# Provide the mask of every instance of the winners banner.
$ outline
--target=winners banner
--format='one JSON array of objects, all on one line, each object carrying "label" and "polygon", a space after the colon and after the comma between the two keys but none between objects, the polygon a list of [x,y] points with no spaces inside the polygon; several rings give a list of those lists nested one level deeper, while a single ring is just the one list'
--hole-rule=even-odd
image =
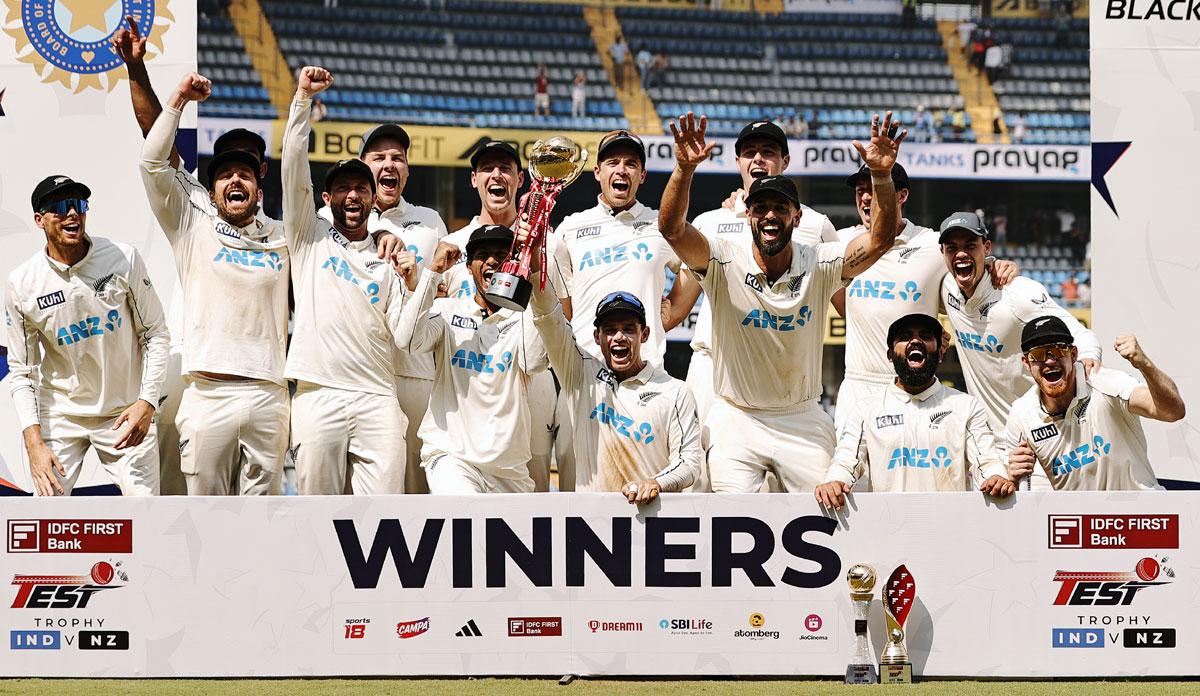
[{"label": "winners banner", "polygon": [[[883,579],[903,563],[916,585],[905,638],[915,675],[976,677],[1165,676],[1193,674],[1199,642],[1196,631],[1200,492],[1022,494],[999,503],[976,494],[853,494],[847,514],[825,517],[810,495],[666,495],[650,506],[632,507],[619,494],[273,498],[7,499],[4,506],[3,607],[0,612],[8,653],[0,665],[2,676],[174,677],[367,675],[843,675],[856,636],[846,572],[854,564],[870,564]],[[868,615],[869,643],[876,663],[886,638],[879,583]]]}]

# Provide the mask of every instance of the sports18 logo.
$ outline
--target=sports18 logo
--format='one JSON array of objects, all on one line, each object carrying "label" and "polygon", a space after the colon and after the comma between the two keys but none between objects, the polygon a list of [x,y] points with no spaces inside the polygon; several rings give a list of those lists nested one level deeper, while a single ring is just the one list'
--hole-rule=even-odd
[{"label": "sports18 logo", "polygon": [[1138,561],[1134,572],[1093,572],[1057,571],[1053,580],[1062,584],[1054,601],[1054,605],[1093,606],[1125,606],[1131,604],[1136,594],[1144,588],[1167,584],[1171,580],[1157,580],[1161,577],[1174,578],[1174,572],[1154,558],[1147,557]]},{"label": "sports18 logo", "polygon": [[123,586],[110,584],[117,579],[128,581],[127,576],[111,564],[103,561],[95,564],[92,568],[89,576],[15,575],[12,584],[19,588],[11,608],[46,609],[81,609],[86,608],[93,594],[104,590],[118,588]]}]

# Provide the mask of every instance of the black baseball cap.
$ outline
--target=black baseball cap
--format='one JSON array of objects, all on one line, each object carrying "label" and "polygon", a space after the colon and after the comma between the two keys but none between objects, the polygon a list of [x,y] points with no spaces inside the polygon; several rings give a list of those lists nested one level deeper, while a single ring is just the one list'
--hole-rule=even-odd
[{"label": "black baseball cap", "polygon": [[516,162],[516,165],[519,171],[521,167],[521,160],[517,151],[511,144],[504,141],[497,140],[493,140],[485,143],[475,150],[470,158],[470,162],[472,170],[476,169],[480,161],[484,155],[492,153],[499,154],[510,158]]},{"label": "black baseball cap", "polygon": [[623,146],[632,148],[638,156],[644,168],[646,160],[646,152],[644,143],[639,137],[626,130],[613,130],[602,137],[598,145],[597,162],[603,159],[606,152],[614,147]]},{"label": "black baseball cap", "polygon": [[1022,352],[1027,352],[1031,349],[1038,346],[1060,343],[1074,345],[1074,338],[1064,321],[1057,317],[1049,315],[1037,318],[1025,325],[1022,331],[1021,342]]},{"label": "black baseball cap", "polygon": [[410,146],[410,138],[404,128],[397,124],[392,123],[379,125],[366,132],[363,136],[358,155],[361,159],[365,154],[373,141],[383,137],[391,137],[400,141],[406,152]]},{"label": "black baseball cap", "polygon": [[[902,165],[895,163],[891,172],[891,176],[894,186],[897,191],[910,188],[909,179],[906,171]],[[870,168],[864,163],[857,171],[847,177],[845,182],[848,187],[854,188],[861,179],[870,179],[871,175]]]},{"label": "black baseball cap", "polygon": [[920,313],[911,313],[896,320],[890,325],[887,335],[887,344],[889,349],[894,345],[897,336],[902,330],[914,327],[928,329],[937,336],[938,345],[941,345],[943,330],[941,323],[934,317],[928,314]]},{"label": "black baseball cap", "polygon": [[240,140],[247,140],[253,143],[259,154],[260,161],[266,159],[266,143],[263,137],[259,134],[253,131],[243,128],[236,128],[224,133],[215,140],[213,146],[213,154],[218,155],[231,148],[233,143]]},{"label": "black baseball cap", "polygon": [[31,197],[31,205],[35,213],[41,212],[41,205],[45,199],[56,193],[69,189],[74,189],[80,192],[83,199],[90,199],[91,191],[87,186],[64,175],[52,175],[45,178],[36,185]]},{"label": "black baseball cap", "polygon": [[355,175],[365,177],[369,182],[373,195],[376,191],[376,185],[375,176],[367,165],[360,160],[356,159],[342,159],[335,163],[327,172],[325,178],[325,190],[328,191],[336,178],[343,175]]},{"label": "black baseball cap", "polygon": [[780,145],[782,155],[789,155],[788,141],[785,132],[776,124],[767,120],[760,120],[748,124],[741,130],[735,142],[735,155],[740,155],[743,144],[753,138],[764,138]]},{"label": "black baseball cap", "polygon": [[972,212],[960,211],[952,214],[942,221],[940,228],[939,243],[945,243],[947,235],[953,230],[964,230],[982,239],[988,239],[988,231],[979,216]]},{"label": "black baseball cap", "polygon": [[509,228],[502,225],[483,225],[473,231],[466,245],[466,253],[469,258],[472,255],[474,250],[485,243],[494,241],[503,243],[507,245],[511,245],[514,239],[514,232]]},{"label": "black baseball cap", "polygon": [[597,307],[594,324],[598,328],[605,317],[615,313],[626,312],[634,314],[642,326],[646,326],[646,314],[644,305],[634,294],[623,291],[617,291],[609,294],[603,298]]},{"label": "black baseball cap", "polygon": [[788,177],[781,175],[761,177],[755,180],[751,185],[745,199],[745,203],[748,207],[756,198],[767,193],[776,193],[785,197],[799,208],[801,204],[795,183]]},{"label": "black baseball cap", "polygon": [[228,149],[223,152],[214,155],[206,168],[206,174],[208,181],[208,190],[213,190],[216,176],[226,165],[234,163],[244,165],[251,169],[257,182],[260,178],[260,167],[261,161],[251,153],[242,150]]}]

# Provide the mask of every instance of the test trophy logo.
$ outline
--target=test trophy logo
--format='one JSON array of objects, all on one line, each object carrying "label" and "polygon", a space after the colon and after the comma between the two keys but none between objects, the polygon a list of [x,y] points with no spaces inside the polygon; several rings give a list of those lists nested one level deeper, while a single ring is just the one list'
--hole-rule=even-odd
[{"label": "test trophy logo", "polygon": [[555,136],[543,141],[537,141],[530,152],[528,169],[532,180],[530,190],[522,199],[520,221],[529,225],[529,234],[525,240],[514,240],[508,259],[493,276],[485,293],[486,299],[494,305],[521,312],[527,307],[532,291],[532,284],[529,278],[534,254],[538,254],[541,261],[541,287],[544,289],[547,275],[546,245],[550,214],[560,193],[581,174],[587,159],[588,152],[566,136]]},{"label": "test trophy logo", "polygon": [[855,621],[854,626],[855,636],[852,656],[846,670],[845,684],[875,684],[879,681],[877,672],[871,655],[867,629],[870,610],[877,576],[874,568],[870,565],[856,564],[849,569],[846,578],[849,587]]},{"label": "test trophy logo", "polygon": [[124,63],[110,43],[110,38],[127,25],[127,18],[132,18],[139,34],[147,39],[146,61],[163,55],[162,35],[176,21],[168,6],[170,0],[1,0],[7,9],[2,30],[16,41],[16,59],[31,65],[44,83],[57,83],[77,94],[89,88],[110,91],[127,75]]},{"label": "test trophy logo", "polygon": [[892,573],[883,589],[882,597],[888,634],[888,642],[880,660],[881,684],[912,684],[912,666],[904,641],[905,636],[904,625],[915,599],[915,581],[905,565],[900,565]]}]

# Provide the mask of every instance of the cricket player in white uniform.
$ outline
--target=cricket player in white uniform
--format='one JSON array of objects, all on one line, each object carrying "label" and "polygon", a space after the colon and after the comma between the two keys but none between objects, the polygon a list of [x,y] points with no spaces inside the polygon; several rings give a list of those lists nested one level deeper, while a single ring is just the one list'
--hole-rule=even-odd
[{"label": "cricket player in white uniform", "polygon": [[846,416],[846,425],[839,429],[839,440],[826,480],[814,490],[817,500],[827,508],[842,509],[845,495],[865,475],[869,492],[967,491],[978,488],[991,495],[1006,496],[1014,491],[982,408],[975,398],[940,383],[936,373],[943,351],[943,328],[934,315],[913,312],[892,322],[882,346],[887,345],[885,353],[894,367],[894,381],[878,393],[858,402],[856,411]]},{"label": "cricket player in white uniform", "polygon": [[168,352],[169,338],[161,305],[139,253],[131,247],[85,233],[91,189],[65,176],[57,175],[41,180],[30,197],[36,225],[46,233],[46,247],[11,272],[6,286],[5,303],[11,390],[29,461],[36,496],[69,495],[79,477],[87,449],[94,448],[104,469],[124,495],[158,495],[159,471],[154,415]]},{"label": "cricket player in white uniform", "polygon": [[1088,373],[1098,368],[1101,358],[1101,349],[1097,336],[1052,300],[1044,285],[1020,275],[1002,289],[997,289],[983,266],[991,248],[987,230],[976,214],[959,211],[946,218],[940,226],[939,240],[948,272],[942,283],[941,298],[951,325],[968,392],[983,404],[993,433],[1003,432],[1012,403],[1034,385],[1032,379],[1021,363],[1021,331],[1032,319],[1049,314],[1059,317],[1071,330]]},{"label": "cricket player in white uniform", "polygon": [[260,162],[250,153],[231,149],[213,157],[208,167],[209,191],[215,215],[191,201],[193,190],[187,175],[170,166],[169,157],[183,107],[190,101],[204,101],[212,91],[208,80],[193,73],[183,79],[147,136],[140,167],[150,205],[173,250],[184,296],[183,367],[187,383],[177,415],[181,464],[189,495],[276,494],[282,491],[283,458],[288,443],[289,395],[283,375],[286,355],[290,263],[282,223],[259,220]]},{"label": "cricket player in white uniform", "polygon": [[1139,372],[1145,383],[1126,373],[1104,368],[1089,373],[1078,361],[1079,353],[1072,330],[1056,316],[1048,315],[1027,323],[1021,337],[1022,363],[1037,384],[1012,404],[1005,435],[1009,445],[1008,473],[1015,478],[1031,476],[1033,490],[1144,490],[1161,488],[1147,455],[1147,443],[1139,418],[1175,423],[1185,416],[1186,406],[1174,381],[1151,361],[1132,334],[1120,335],[1113,348]]},{"label": "cricket player in white uniform", "polygon": [[662,492],[678,492],[693,484],[703,461],[695,403],[686,385],[641,357],[641,347],[651,339],[645,305],[634,294],[616,290],[601,300],[594,313],[594,339],[605,358],[601,362],[579,347],[571,325],[549,288],[541,291],[536,283],[531,302],[537,328],[544,339],[551,363],[562,384],[568,418],[565,425],[572,430],[577,491],[621,491],[632,504],[650,502]]},{"label": "cricket player in white uniform", "polygon": [[[735,160],[743,185],[732,198],[732,203],[701,214],[691,224],[710,240],[719,238],[752,240],[745,202],[745,194],[755,179],[782,174],[791,163],[787,139],[782,129],[772,122],[763,120],[746,124],[735,142]],[[713,386],[713,366],[710,349],[712,326],[711,309],[707,302],[701,301],[691,345],[693,351],[688,368],[686,381],[695,398],[702,429],[701,442],[706,448],[709,443],[708,432],[702,427],[714,399]],[[793,239],[805,245],[839,241],[834,226],[827,216],[802,204],[802,215],[793,233]],[[700,284],[689,273],[682,273],[675,279],[679,292],[670,305],[669,330],[688,316],[701,296]]]},{"label": "cricket player in white uniform", "polygon": [[[514,147],[505,141],[494,140],[483,143],[471,156],[471,182],[480,198],[480,213],[472,218],[467,225],[444,237],[443,241],[464,251],[472,232],[485,225],[501,225],[512,229],[518,218],[517,191],[524,185],[525,179],[519,155]],[[553,376],[548,370],[531,375],[529,386],[530,432],[530,472],[537,492],[547,492],[550,487],[551,454],[554,440],[556,391]],[[448,297],[456,299],[475,297],[476,289],[465,253],[461,253],[458,261],[443,273],[443,283]]]},{"label": "cricket player in white uniform", "polygon": [[[489,281],[507,257],[513,241],[513,231],[502,225],[485,225],[472,232],[466,251],[477,292],[472,298],[444,298],[434,302],[442,271],[453,263],[458,248],[444,244],[432,266],[423,271],[414,291],[413,305],[406,309],[399,344],[414,352],[433,351],[436,368],[433,393],[419,433],[423,441],[422,461],[432,494],[533,493],[535,484],[529,472],[530,417],[528,388],[531,376],[548,368],[546,352],[529,312],[516,312],[493,305],[483,296]],[[415,277],[415,265],[410,258],[402,268],[407,278]]]},{"label": "cricket player in white uniform", "polygon": [[[884,341],[889,327],[895,319],[911,312],[937,316],[941,302],[941,283],[947,271],[938,242],[938,232],[901,218],[901,229],[891,249],[870,269],[833,296],[833,306],[846,320],[845,353],[845,378],[838,391],[835,424],[840,433],[845,417],[854,413],[856,402],[878,398],[895,378],[893,367],[878,348]],[[845,243],[869,229],[873,195],[871,190],[869,169],[864,165],[846,179],[847,186],[854,190],[855,204],[861,223],[838,231],[838,238]],[[986,264],[994,286],[1002,289],[1015,278],[1019,272],[1016,264],[1008,261],[994,261]],[[910,195],[910,182],[906,171],[898,164],[891,170],[901,213]]]},{"label": "cricket player in white uniform", "polygon": [[[437,212],[430,208],[409,203],[402,195],[409,176],[407,156],[411,141],[405,129],[397,124],[383,124],[373,128],[363,135],[358,158],[369,166],[375,178],[376,188],[375,204],[368,220],[368,229],[376,239],[379,258],[392,258],[398,251],[406,250],[416,256],[418,266],[423,267],[431,261],[440,239],[446,236],[446,227]],[[417,433],[428,404],[433,383],[434,367],[432,356],[397,350],[394,354],[396,383],[401,406],[407,418],[405,492],[410,493],[425,493],[429,491],[420,462],[421,441]],[[318,213],[328,221],[333,222],[332,210],[327,204]],[[390,233],[391,237],[383,237],[382,233]]]},{"label": "cricket player in white uniform", "polygon": [[709,469],[714,492],[752,492],[759,489],[768,470],[773,471],[786,491],[808,491],[823,482],[834,448],[833,422],[819,406],[824,319],[831,295],[846,282],[864,271],[889,249],[898,230],[899,212],[890,173],[903,138],[888,112],[881,126],[877,115],[872,122],[870,144],[854,143],[864,161],[870,165],[878,205],[870,231],[846,244],[803,245],[790,237],[801,216],[799,198],[792,180],[782,176],[760,178],[752,184],[746,198],[753,240],[708,239],[685,220],[691,179],[697,166],[706,160],[714,144],[705,142],[706,118],[688,114],[672,125],[677,163],[664,192],[659,229],[700,282],[711,305],[713,316],[714,389],[719,398],[708,414],[711,442]]},{"label": "cricket player in white uniform", "polygon": [[300,494],[370,494],[403,492],[405,461],[404,435],[407,423],[399,404],[394,377],[395,334],[399,326],[405,291],[396,273],[378,254],[366,224],[374,199],[375,177],[361,160],[341,160],[326,173],[324,200],[331,207],[335,222],[331,225],[315,213],[307,148],[312,97],[332,85],[332,76],[321,67],[303,67],[284,136],[282,172],[285,232],[291,257],[295,302],[293,335],[284,376],[298,381],[292,403],[292,445]]}]

